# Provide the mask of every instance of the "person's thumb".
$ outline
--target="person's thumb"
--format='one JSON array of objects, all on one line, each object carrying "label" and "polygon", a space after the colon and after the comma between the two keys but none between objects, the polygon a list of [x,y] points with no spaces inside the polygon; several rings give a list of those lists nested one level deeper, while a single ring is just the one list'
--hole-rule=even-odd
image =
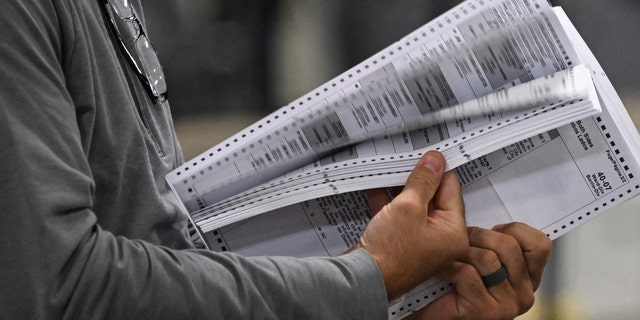
[{"label": "person's thumb", "polygon": [[417,197],[426,205],[434,196],[439,187],[446,165],[446,161],[444,157],[440,152],[434,151],[429,151],[423,155],[423,156],[408,178],[405,187],[403,191],[413,197]]}]

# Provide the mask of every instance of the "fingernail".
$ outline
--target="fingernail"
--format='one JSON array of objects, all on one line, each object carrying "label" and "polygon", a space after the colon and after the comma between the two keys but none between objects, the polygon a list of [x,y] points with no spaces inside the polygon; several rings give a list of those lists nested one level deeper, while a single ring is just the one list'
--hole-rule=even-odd
[{"label": "fingernail", "polygon": [[422,160],[420,164],[422,166],[435,173],[439,173],[442,172],[443,168],[443,163],[440,159],[436,157],[431,155],[426,155]]}]

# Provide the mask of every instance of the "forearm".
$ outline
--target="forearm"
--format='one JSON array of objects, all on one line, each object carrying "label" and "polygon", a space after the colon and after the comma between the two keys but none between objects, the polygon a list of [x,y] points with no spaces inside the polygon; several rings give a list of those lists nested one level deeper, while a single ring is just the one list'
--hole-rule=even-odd
[{"label": "forearm", "polygon": [[[3,262],[0,266],[0,318],[22,318],[26,319],[74,317],[95,319],[130,318],[175,319],[202,317],[228,319],[272,318],[281,319],[386,318],[386,296],[380,273],[374,261],[366,252],[360,251],[336,258],[295,259],[291,258],[246,258],[231,254],[221,254],[205,251],[175,250],[138,240],[132,240],[101,229],[91,207],[89,178],[83,175],[52,175],[52,161],[32,170],[20,169],[21,162],[11,160],[12,154],[0,151],[5,163],[0,169],[0,201],[4,204],[0,248]],[[69,183],[45,188],[48,180],[65,180]],[[6,139],[0,138],[0,145],[5,146]],[[24,174],[28,171],[38,173],[33,176]],[[44,171],[49,171],[49,176],[44,176]]]},{"label": "forearm", "polygon": [[297,259],[280,257],[245,258],[237,255],[198,251],[178,251],[117,237],[96,227],[64,261],[55,261],[52,254],[43,253],[40,262],[49,261],[46,265],[33,264],[33,257],[16,255],[9,268],[3,267],[2,282],[5,288],[12,288],[11,292],[3,290],[2,309],[8,313],[1,316],[9,318],[71,317],[97,319],[130,318],[174,319],[188,318],[241,319],[319,319],[386,318],[386,297],[377,266],[366,252],[360,250],[338,258]]}]

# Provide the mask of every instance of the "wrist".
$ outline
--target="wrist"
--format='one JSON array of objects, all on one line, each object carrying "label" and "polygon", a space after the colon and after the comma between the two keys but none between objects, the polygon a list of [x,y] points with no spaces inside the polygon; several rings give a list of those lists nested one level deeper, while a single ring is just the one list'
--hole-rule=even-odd
[{"label": "wrist", "polygon": [[386,258],[384,254],[379,254],[367,249],[366,246],[359,244],[351,249],[353,250],[360,249],[368,253],[368,254],[376,264],[383,282],[388,301],[392,301],[403,293],[408,290],[409,285],[405,283],[408,278],[400,269],[400,267],[395,260]]}]

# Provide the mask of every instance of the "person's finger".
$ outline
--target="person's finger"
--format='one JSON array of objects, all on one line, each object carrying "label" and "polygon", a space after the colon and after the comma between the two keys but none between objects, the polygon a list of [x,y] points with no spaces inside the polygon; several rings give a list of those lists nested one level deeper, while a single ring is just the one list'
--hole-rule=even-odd
[{"label": "person's finger", "polygon": [[405,187],[399,197],[408,197],[414,201],[418,200],[425,205],[432,199],[438,189],[441,180],[443,176],[446,163],[442,154],[436,151],[428,151],[421,159],[408,178]]},{"label": "person's finger", "polygon": [[[423,156],[418,164],[409,177],[402,193],[395,198],[391,205],[397,202],[406,202],[417,204],[421,203],[425,205],[425,210],[428,214],[430,224],[436,225],[443,230],[451,231],[456,230],[464,232],[466,225],[464,215],[464,205],[462,197],[461,188],[457,176],[454,172],[443,173],[446,166],[445,159],[441,153],[436,151],[429,151]],[[419,211],[412,211],[416,213]]]},{"label": "person's finger", "polygon": [[454,171],[450,171],[445,173],[441,180],[441,184],[435,195],[433,203],[433,212],[437,213],[442,211],[447,212],[457,212],[461,214],[459,215],[447,217],[450,218],[456,219],[458,223],[464,223],[464,202],[462,196],[461,187],[457,176]]},{"label": "person's finger", "polygon": [[[483,286],[485,286],[486,290],[494,297],[496,301],[508,301],[514,294],[514,290],[509,282],[505,279],[488,287],[484,282],[484,278],[495,274],[505,267],[496,253],[492,250],[475,247],[470,247],[466,254],[459,261],[473,266],[479,275]],[[460,289],[464,290],[465,288]]]},{"label": "person's finger", "polygon": [[468,230],[469,241],[471,246],[492,250],[497,254],[499,259],[507,268],[509,272],[509,280],[513,283],[517,283],[524,278],[529,278],[527,267],[525,263],[524,254],[517,240],[512,236],[486,229],[474,227],[469,227]]},{"label": "person's finger", "polygon": [[[443,210],[435,210],[443,219],[434,218],[428,210],[428,206],[439,188],[444,187],[447,194],[458,188],[456,179],[448,178],[445,186],[440,185],[446,165],[444,157],[438,151],[429,151],[420,160],[410,175],[402,192],[376,214],[370,222],[360,238],[360,245],[370,253],[378,263],[382,272],[389,299],[393,298],[432,276],[442,267],[462,256],[468,247],[468,239],[464,223],[451,223],[452,218],[456,222],[463,221],[464,212],[447,212]],[[461,195],[456,195],[453,199],[461,199]]]},{"label": "person's finger", "polygon": [[481,276],[486,276],[492,274],[496,272],[503,266],[497,254],[493,250],[489,250],[476,247],[470,247],[466,254],[459,261],[469,264],[473,265]]},{"label": "person's finger", "polygon": [[508,271],[508,281],[510,285],[515,291],[521,311],[528,310],[535,299],[533,295],[533,286],[526,263],[523,251],[517,239],[512,236],[491,230],[473,227],[469,227],[468,230],[469,239],[471,246],[482,248],[494,251],[500,261]]},{"label": "person's finger", "polygon": [[522,223],[512,223],[501,225],[494,227],[494,230],[514,237],[519,243],[523,251],[527,266],[534,290],[538,288],[540,284],[543,272],[551,256],[552,250],[552,242],[545,234],[530,226]]},{"label": "person's finger", "polygon": [[428,202],[428,215],[430,223],[449,230],[455,230],[466,231],[466,225],[464,212],[464,203],[458,178],[454,171],[444,173],[440,186],[436,192],[432,201]]},{"label": "person's finger", "polygon": [[475,266],[461,262],[455,262],[444,269],[437,275],[442,279],[451,282],[455,288],[451,292],[437,299],[418,312],[415,320],[428,315],[430,319],[448,319],[452,318],[461,319],[474,319],[478,318],[487,319],[499,319],[517,315],[518,311],[517,303],[511,298],[514,294],[514,290],[509,286],[508,282],[502,283],[494,288],[498,294],[491,293],[484,285],[480,274]]}]

